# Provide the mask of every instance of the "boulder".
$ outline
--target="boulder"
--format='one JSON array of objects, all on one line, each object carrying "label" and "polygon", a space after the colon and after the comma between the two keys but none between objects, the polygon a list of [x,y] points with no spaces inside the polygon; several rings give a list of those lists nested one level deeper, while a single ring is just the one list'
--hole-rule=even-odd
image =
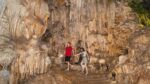
[{"label": "boulder", "polygon": [[10,72],[7,70],[4,69],[0,71],[0,84],[9,84],[9,80]]},{"label": "boulder", "polygon": [[120,65],[126,62],[128,58],[127,55],[121,55],[120,57],[119,55],[119,60],[118,64]]}]

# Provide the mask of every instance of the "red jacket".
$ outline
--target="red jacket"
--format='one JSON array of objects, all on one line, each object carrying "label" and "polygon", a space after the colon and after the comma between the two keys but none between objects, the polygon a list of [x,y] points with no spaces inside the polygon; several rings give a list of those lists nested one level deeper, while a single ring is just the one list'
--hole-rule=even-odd
[{"label": "red jacket", "polygon": [[66,47],[65,52],[65,56],[71,56],[72,54],[72,47],[70,46],[71,47]]}]

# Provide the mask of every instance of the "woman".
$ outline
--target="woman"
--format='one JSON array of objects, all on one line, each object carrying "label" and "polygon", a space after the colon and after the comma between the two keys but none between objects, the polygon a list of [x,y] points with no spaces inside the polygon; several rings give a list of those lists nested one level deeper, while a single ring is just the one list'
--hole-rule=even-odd
[{"label": "woman", "polygon": [[88,55],[84,48],[81,48],[81,52],[75,56],[80,55],[82,56],[81,64],[82,70],[83,73],[85,71],[86,76],[88,74],[88,70],[87,66],[89,59]]},{"label": "woman", "polygon": [[70,65],[71,67],[70,61],[72,54],[73,49],[70,42],[68,42],[66,47],[65,50],[65,61],[67,64],[67,69],[69,72]]}]

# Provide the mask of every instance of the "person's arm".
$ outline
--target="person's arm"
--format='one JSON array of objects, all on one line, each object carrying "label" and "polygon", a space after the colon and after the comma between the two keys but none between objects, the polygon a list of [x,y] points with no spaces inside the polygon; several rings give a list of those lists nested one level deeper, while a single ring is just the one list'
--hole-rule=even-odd
[{"label": "person's arm", "polygon": [[78,56],[82,54],[82,52],[79,53],[74,56]]}]

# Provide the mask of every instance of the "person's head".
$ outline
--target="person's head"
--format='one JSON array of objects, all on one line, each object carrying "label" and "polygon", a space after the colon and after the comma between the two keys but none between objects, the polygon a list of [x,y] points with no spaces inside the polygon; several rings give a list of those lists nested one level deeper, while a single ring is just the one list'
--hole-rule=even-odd
[{"label": "person's head", "polygon": [[83,48],[80,49],[82,53],[84,51],[86,50]]},{"label": "person's head", "polygon": [[71,46],[71,42],[69,42],[68,41],[67,46]]}]

